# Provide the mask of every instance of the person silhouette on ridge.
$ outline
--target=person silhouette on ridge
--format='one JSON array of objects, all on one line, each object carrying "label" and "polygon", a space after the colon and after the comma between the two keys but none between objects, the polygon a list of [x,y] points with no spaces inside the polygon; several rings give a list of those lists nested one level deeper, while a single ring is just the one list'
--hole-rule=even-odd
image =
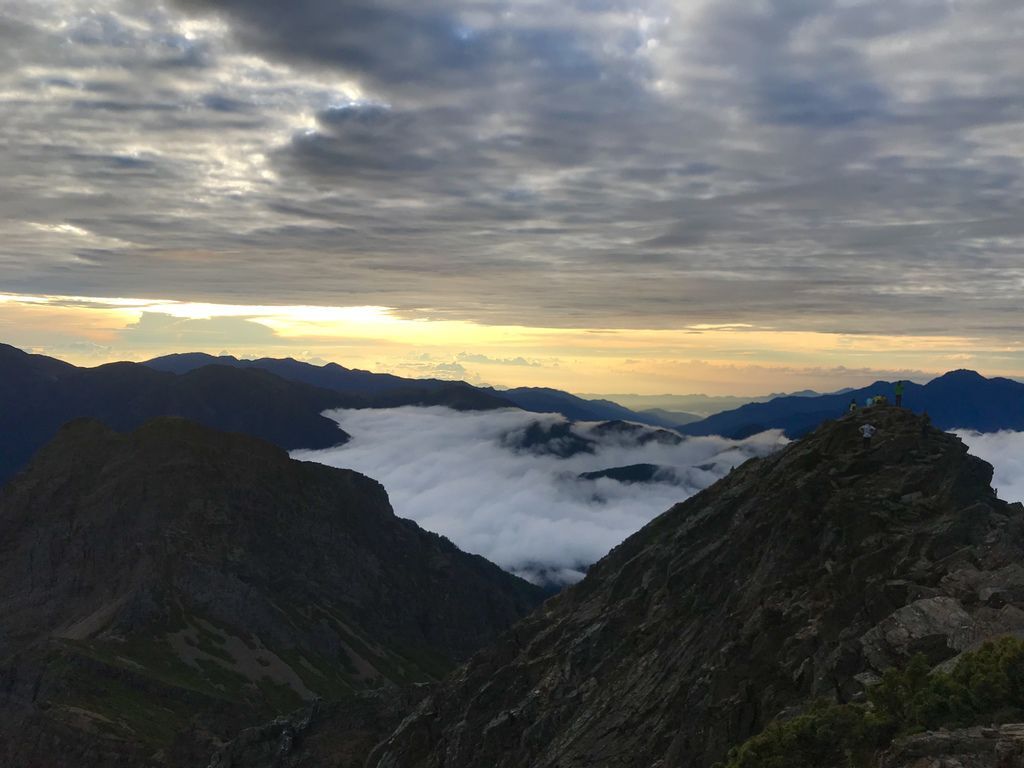
[{"label": "person silhouette on ridge", "polygon": [[902,399],[904,391],[905,381],[900,380],[895,383],[894,388],[895,403],[896,407],[902,407]]},{"label": "person silhouette on ridge", "polygon": [[877,429],[872,424],[865,424],[860,427],[860,431],[863,439],[862,446],[864,450],[869,450],[871,446],[871,440]]}]

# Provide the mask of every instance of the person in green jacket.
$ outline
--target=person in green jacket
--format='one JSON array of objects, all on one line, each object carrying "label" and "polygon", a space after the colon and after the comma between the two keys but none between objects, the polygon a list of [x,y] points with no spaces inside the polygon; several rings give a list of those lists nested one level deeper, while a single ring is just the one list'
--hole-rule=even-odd
[{"label": "person in green jacket", "polygon": [[904,391],[904,387],[905,383],[903,380],[898,380],[895,384],[894,388],[895,402],[896,407],[901,407],[902,403],[902,399]]}]

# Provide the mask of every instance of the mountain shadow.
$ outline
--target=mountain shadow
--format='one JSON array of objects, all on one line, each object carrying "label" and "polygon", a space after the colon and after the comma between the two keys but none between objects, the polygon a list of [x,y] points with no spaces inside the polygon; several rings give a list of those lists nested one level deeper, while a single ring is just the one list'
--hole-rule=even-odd
[{"label": "mountain shadow", "polygon": [[359,473],[291,460],[282,449],[251,437],[220,432],[180,419],[161,418],[123,435],[92,419],[69,423],[0,494],[0,765],[63,767],[205,765],[215,745],[243,730],[320,698],[365,719],[390,723],[403,697],[415,697],[416,684],[438,679],[536,606],[544,596],[537,588],[393,514],[383,487]]}]

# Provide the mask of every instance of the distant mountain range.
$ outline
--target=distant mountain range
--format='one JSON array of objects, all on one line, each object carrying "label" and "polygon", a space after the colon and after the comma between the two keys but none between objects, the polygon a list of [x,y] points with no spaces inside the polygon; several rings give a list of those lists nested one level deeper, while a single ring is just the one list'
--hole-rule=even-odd
[{"label": "distant mountain range", "polygon": [[[596,394],[580,393],[580,397],[591,399],[607,399],[640,413],[651,414],[666,412],[673,414],[682,414],[683,418],[673,418],[671,424],[681,424],[698,420],[722,411],[732,409],[751,402],[766,402],[775,398],[788,396],[801,397],[812,397],[824,394],[813,390],[801,390],[788,393],[776,393],[754,396],[690,394],[678,395],[671,394],[651,395],[641,395],[630,393],[600,395]],[[840,393],[849,390],[839,390]]]},{"label": "distant mountain range", "polygon": [[[935,425],[944,430],[962,428],[985,432],[1004,430],[1024,430],[1024,383],[1004,378],[987,378],[973,371],[961,369],[947,373],[923,385],[906,382],[903,400],[903,406],[917,412],[927,412]],[[894,400],[894,382],[877,381],[868,386],[832,394],[813,396],[783,396],[761,403],[749,403],[738,408],[719,413],[697,422],[677,425],[678,431],[690,435],[718,435],[738,439],[769,429],[781,429],[791,438],[799,437],[811,431],[823,422],[846,414],[852,399],[863,409],[867,397],[884,394],[891,404]]]},{"label": "distant mountain range", "polygon": [[523,410],[540,413],[559,413],[574,421],[631,421],[659,427],[669,427],[677,423],[673,418],[654,413],[634,411],[610,400],[600,399],[586,399],[558,390],[547,388],[522,387],[505,390],[486,389],[510,401]]},{"label": "distant mountain range", "polygon": [[649,423],[642,417],[614,403],[588,401],[557,390],[524,388],[503,392],[456,381],[406,379],[395,376],[348,369],[333,363],[321,367],[290,359],[241,360],[198,353],[169,355],[143,363],[114,363],[84,369],[59,360],[0,344],[0,397],[5,406],[0,412],[0,484],[26,464],[34,452],[65,423],[80,416],[96,418],[116,429],[131,429],[156,416],[181,416],[214,428],[254,435],[286,449],[328,447],[346,442],[349,436],[321,413],[326,409],[440,405],[459,410],[482,410],[517,407],[536,412],[556,412],[581,420],[621,419]]},{"label": "distant mountain range", "polygon": [[[747,404],[698,420],[693,414],[661,411],[638,412],[607,399],[588,399],[555,389],[526,387],[503,390],[470,386],[466,382],[412,379],[345,368],[334,363],[318,366],[288,358],[248,360],[197,353],[168,355],[142,363],[121,362],[86,369],[0,343],[0,395],[7,406],[0,411],[0,484],[25,465],[33,453],[66,422],[77,417],[94,417],[116,429],[133,429],[152,417],[168,415],[189,418],[207,426],[257,436],[286,449],[328,447],[347,441],[348,435],[322,413],[326,409],[440,405],[459,410],[483,410],[514,407],[537,413],[558,413],[573,421],[636,422],[658,427],[672,427],[684,435],[717,435],[740,439],[767,429],[781,429],[790,437],[802,436],[824,421],[846,413],[851,397],[862,405],[867,395],[892,394],[892,382],[879,381],[867,387],[822,395],[806,391]],[[924,385],[906,384],[905,405],[916,411],[928,411],[936,425],[944,429],[960,427],[978,431],[1024,430],[1024,384],[1006,378],[988,379],[970,370],[951,372]],[[681,414],[687,421],[672,420]]]},{"label": "distant mountain range", "polygon": [[[389,403],[426,405],[433,404],[453,405],[452,392],[461,392],[462,398],[456,403],[466,410],[483,410],[491,408],[512,406],[536,413],[559,413],[575,421],[629,420],[656,426],[671,426],[678,421],[657,415],[638,413],[617,403],[605,399],[590,400],[556,389],[533,387],[524,387],[501,390],[489,387],[475,387],[465,383],[431,379],[412,379],[348,368],[332,363],[320,366],[291,359],[264,358],[253,360],[243,360],[230,356],[214,356],[202,353],[185,353],[159,357],[142,364],[155,369],[183,374],[211,364],[268,371],[282,378],[367,398],[371,407],[387,407]],[[408,402],[411,393],[419,393],[416,403]]]}]

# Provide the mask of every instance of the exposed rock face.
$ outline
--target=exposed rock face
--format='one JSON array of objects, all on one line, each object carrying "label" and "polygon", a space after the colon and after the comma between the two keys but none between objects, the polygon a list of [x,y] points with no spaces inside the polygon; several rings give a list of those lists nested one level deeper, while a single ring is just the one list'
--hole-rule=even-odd
[{"label": "exposed rock face", "polygon": [[383,690],[361,693],[342,701],[327,703],[316,701],[301,710],[245,730],[218,749],[208,763],[196,763],[196,768],[309,768],[313,766],[330,766],[334,768],[362,768],[366,756],[385,733],[397,726],[401,720],[427,693],[425,688],[412,687],[399,690]]},{"label": "exposed rock face", "polygon": [[[856,700],[882,669],[922,651],[936,664],[996,634],[1024,630],[1023,602],[1024,508],[999,501],[990,487],[992,467],[969,455],[957,437],[934,430],[908,411],[881,407],[824,425],[812,435],[770,457],[748,461],[716,485],[665,513],[593,566],[584,580],[555,598],[450,677],[377,750],[368,764],[381,768],[569,768],[629,766],[706,768],[778,715],[817,698]],[[868,416],[879,430],[869,451],[862,448],[858,428]]]},{"label": "exposed rock face", "polygon": [[909,737],[896,745],[881,759],[880,768],[1024,768],[1024,724],[1009,724],[996,727],[979,727],[949,731],[930,732]]},{"label": "exposed rock face", "polygon": [[180,419],[158,419],[129,434],[116,434],[96,421],[82,420],[65,427],[24,472],[0,490],[0,760],[3,765],[89,766],[115,764],[112,754],[132,765],[165,764],[189,757],[188,734],[228,735],[320,696],[342,700],[362,690],[436,679],[530,610],[543,597],[538,589],[393,514],[382,486],[357,473],[289,459],[283,450],[253,438],[217,432]]}]

